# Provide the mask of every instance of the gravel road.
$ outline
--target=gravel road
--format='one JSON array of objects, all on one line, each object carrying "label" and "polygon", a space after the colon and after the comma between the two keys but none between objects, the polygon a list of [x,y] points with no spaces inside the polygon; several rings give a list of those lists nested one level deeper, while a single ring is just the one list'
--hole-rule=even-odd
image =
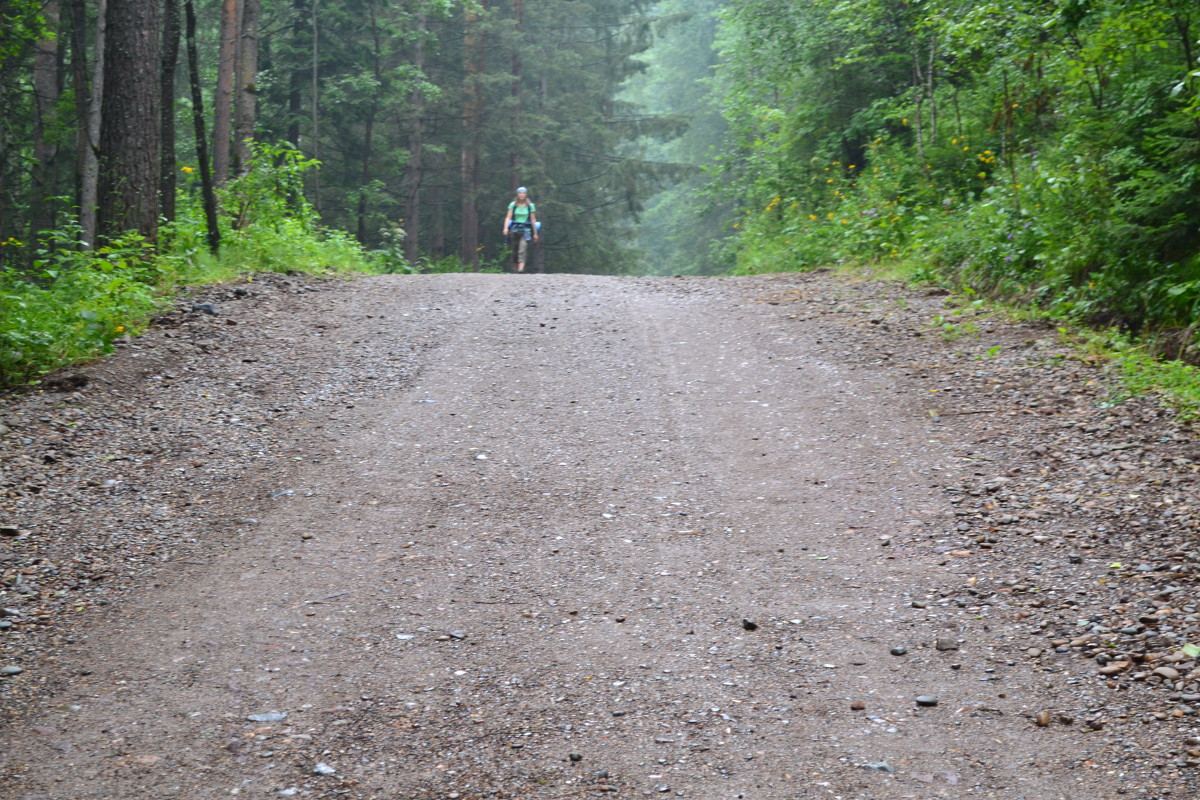
[{"label": "gravel road", "polygon": [[[1193,614],[1156,645],[1141,633],[1091,653],[1139,594],[1095,580],[1126,545],[1086,534],[1119,509],[1035,503],[1060,489],[1033,449],[1068,451],[1087,417],[1145,434],[1146,449],[1194,446],[1151,404],[1130,404],[1125,428],[1098,402],[1097,370],[1076,361],[1044,372],[1054,332],[996,321],[962,342],[927,333],[947,298],[827,275],[737,279],[445,275],[367,278],[344,282],[268,281],[209,293],[220,315],[180,312],[54,391],[10,399],[0,412],[6,449],[5,619],[0,682],[0,796],[25,800],[164,797],[557,798],[613,795],[706,798],[1079,798],[1196,796],[1191,661],[1181,653],[1197,609],[1191,568],[1158,563],[1195,561],[1189,515],[1171,517],[1174,540],[1137,545],[1174,600],[1158,606]],[[1049,412],[1009,413],[980,392],[991,371],[1036,372]],[[1168,452],[1148,463],[1146,500],[1190,486],[1191,458]],[[1062,584],[1051,602],[1022,599],[1037,582]],[[1027,475],[1042,488],[1012,491]]]}]

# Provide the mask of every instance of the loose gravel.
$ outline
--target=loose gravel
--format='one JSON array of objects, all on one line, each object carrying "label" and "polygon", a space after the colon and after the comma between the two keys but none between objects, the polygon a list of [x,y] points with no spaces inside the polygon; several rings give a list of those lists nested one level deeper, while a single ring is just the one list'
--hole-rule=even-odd
[{"label": "loose gravel", "polygon": [[1200,613],[1196,434],[1150,398],[1122,401],[1104,370],[1061,343],[1052,327],[1008,321],[936,292],[826,273],[738,279],[620,279],[573,276],[395,276],[338,282],[276,276],[196,293],[108,359],[60,374],[0,407],[0,797],[279,797],[813,797],[1180,798],[1200,794]]}]

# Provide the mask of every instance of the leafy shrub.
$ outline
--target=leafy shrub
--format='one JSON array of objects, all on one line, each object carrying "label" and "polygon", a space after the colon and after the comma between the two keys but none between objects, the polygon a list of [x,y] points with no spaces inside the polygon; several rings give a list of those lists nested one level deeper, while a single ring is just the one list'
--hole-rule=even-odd
[{"label": "leafy shrub", "polygon": [[138,331],[179,286],[227,281],[260,271],[297,271],[314,273],[368,271],[376,264],[350,234],[322,227],[312,206],[303,198],[303,174],[318,165],[291,148],[257,144],[247,173],[231,182],[220,194],[221,252],[209,252],[203,211],[196,181],[185,179],[178,198],[176,219],[161,228],[157,250],[132,233],[93,251],[81,242],[80,227],[71,219],[59,230],[45,232],[29,258],[26,245],[11,238],[0,246],[0,390],[28,383],[54,368],[110,352],[115,338]]}]

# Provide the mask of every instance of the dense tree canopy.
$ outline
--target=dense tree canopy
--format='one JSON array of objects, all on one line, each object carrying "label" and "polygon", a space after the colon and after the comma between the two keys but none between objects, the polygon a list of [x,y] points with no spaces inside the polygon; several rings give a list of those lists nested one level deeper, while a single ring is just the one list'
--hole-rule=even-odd
[{"label": "dense tree canopy", "polygon": [[[408,0],[392,3],[370,0],[196,0],[195,9],[204,128],[217,189],[249,170],[250,141],[291,144],[323,166],[306,171],[305,196],[326,226],[351,231],[369,248],[404,237],[409,260],[457,257],[472,267],[497,255],[504,209],[518,183],[529,185],[546,225],[545,259],[548,269],[617,272],[630,268],[629,249],[614,232],[631,216],[662,170],[620,149],[632,140],[661,133],[619,93],[623,82],[644,66],[636,57],[652,44],[652,19],[636,0]],[[174,203],[147,195],[146,177],[160,169],[155,154],[130,142],[164,142],[163,193],[173,195],[171,176],[182,174],[184,192],[199,191],[191,173],[198,165],[187,70],[177,69],[180,15],[173,0],[136,0],[147,14],[136,27],[124,20],[133,0],[53,0],[48,4],[10,3],[0,44],[0,94],[7,109],[0,147],[0,227],[11,241],[35,242],[44,230],[54,230],[84,205],[83,161],[90,151],[100,157],[101,226],[111,217],[153,239],[158,207],[170,213]],[[110,66],[128,79],[104,83],[104,96],[90,92],[102,80],[103,22],[120,47],[108,49]],[[85,120],[94,111],[105,123],[100,141],[89,140]],[[167,74],[161,98],[136,80]],[[30,255],[11,245],[3,261],[14,266]]]}]

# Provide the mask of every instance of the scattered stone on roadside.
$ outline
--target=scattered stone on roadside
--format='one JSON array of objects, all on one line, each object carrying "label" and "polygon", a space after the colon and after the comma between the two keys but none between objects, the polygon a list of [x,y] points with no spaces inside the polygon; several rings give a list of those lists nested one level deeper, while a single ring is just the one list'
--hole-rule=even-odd
[{"label": "scattered stone on roadside", "polygon": [[1035,722],[1038,727],[1048,727],[1051,722],[1051,716],[1049,712],[1044,711],[1036,713]]},{"label": "scattered stone on roadside", "polygon": [[572,762],[580,762],[583,758],[582,754],[578,753],[569,753],[569,760]]},{"label": "scattered stone on roadside", "polygon": [[278,722],[288,718],[287,712],[267,712],[249,715],[246,719],[253,722]]},{"label": "scattered stone on roadside", "polygon": [[336,774],[336,769],[333,767],[323,762],[318,762],[312,770],[313,774],[324,776],[331,776]]},{"label": "scattered stone on roadside", "polygon": [[1041,648],[1033,647],[1035,648],[1030,648],[1026,651],[1026,655],[1032,658],[1037,658],[1041,656],[1045,651]]},{"label": "scattered stone on roadside", "polygon": [[9,666],[0,667],[0,676],[15,676],[25,672],[22,667],[14,665],[7,665]]},{"label": "scattered stone on roadside", "polygon": [[939,697],[932,695],[923,695],[915,697],[915,699],[918,706],[927,707],[936,707],[939,703]]},{"label": "scattered stone on roadside", "polygon": [[851,702],[850,706],[852,710],[858,711],[866,709],[866,702],[861,699],[856,699]]},{"label": "scattered stone on roadside", "polygon": [[202,302],[200,303],[194,303],[191,308],[191,311],[196,312],[200,312],[212,316],[217,316],[218,312],[217,307],[212,302]]},{"label": "scattered stone on roadside", "polygon": [[896,769],[886,762],[880,762],[876,763],[865,763],[861,764],[862,768],[870,771],[883,772],[889,774],[894,774]]},{"label": "scattered stone on roadside", "polygon": [[1179,671],[1170,667],[1163,666],[1153,670],[1151,674],[1172,682],[1177,681],[1180,677]]},{"label": "scattered stone on roadside", "polygon": [[17,526],[11,525],[0,525],[0,536],[11,537],[16,537],[20,535],[21,531]]},{"label": "scattered stone on roadside", "polygon": [[448,632],[450,637],[455,640],[465,640],[468,634],[462,631],[454,630]]},{"label": "scattered stone on roadside", "polygon": [[901,645],[891,647],[890,654],[894,656],[902,656],[907,654],[907,648]]},{"label": "scattered stone on roadside", "polygon": [[951,651],[959,649],[959,644],[956,639],[948,637],[938,637],[935,642],[935,646],[938,651]]},{"label": "scattered stone on roadside", "polygon": [[745,630],[750,631],[754,631],[759,627],[757,623],[749,619],[744,618],[742,621],[742,626]]}]

